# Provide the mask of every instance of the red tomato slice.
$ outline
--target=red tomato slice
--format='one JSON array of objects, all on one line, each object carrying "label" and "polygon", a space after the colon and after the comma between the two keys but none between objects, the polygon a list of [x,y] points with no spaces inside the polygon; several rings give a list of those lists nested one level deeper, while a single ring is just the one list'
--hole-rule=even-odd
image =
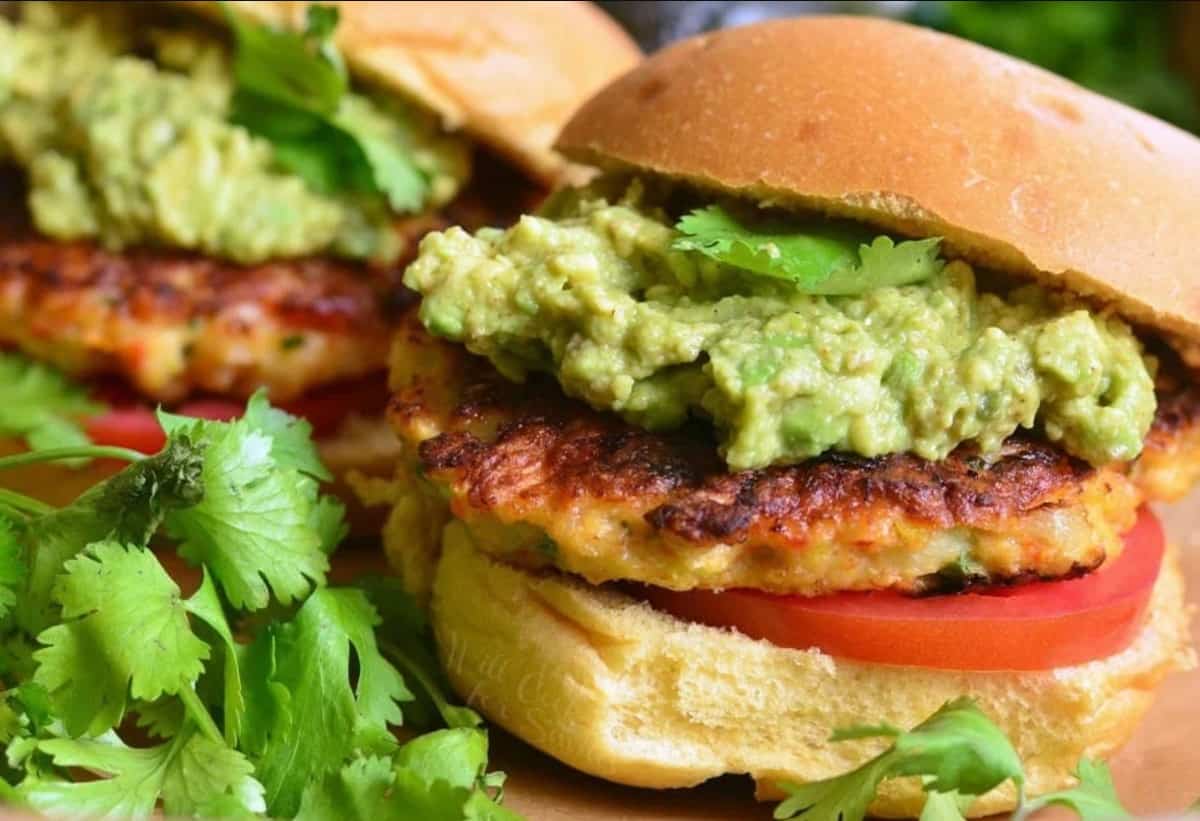
[{"label": "red tomato slice", "polygon": [[367,416],[380,415],[386,406],[389,396],[385,378],[377,377],[334,384],[319,389],[291,402],[282,403],[281,407],[288,412],[309,421],[318,436],[335,433],[347,415],[356,412]]},{"label": "red tomato slice", "polygon": [[158,453],[165,445],[166,437],[152,410],[146,407],[136,406],[128,408],[112,409],[100,415],[85,420],[84,425],[87,434],[94,444],[129,448],[147,454]]},{"label": "red tomato slice", "polygon": [[[357,412],[369,415],[381,413],[386,406],[388,395],[385,382],[380,377],[330,385],[301,398],[281,405],[284,410],[311,423],[317,436],[334,433],[349,413]],[[123,394],[112,386],[99,389],[98,393],[117,406],[102,415],[85,420],[85,429],[95,444],[130,448],[148,454],[156,453],[165,446],[165,436],[158,423],[153,409],[149,405],[133,404],[127,391]],[[219,421],[228,421],[240,417],[244,409],[244,403],[222,399],[197,399],[185,402],[171,411],[180,415]]]},{"label": "red tomato slice", "polygon": [[817,648],[834,657],[873,663],[956,670],[989,671],[1046,670],[1108,657],[1130,645],[1138,633],[1164,556],[1165,542],[1160,522],[1147,508],[1142,510],[1133,529],[1126,535],[1123,555],[1100,570],[1078,579],[1034,583],[955,595],[915,598],[888,591],[836,594],[818,597],[781,596],[750,590],[678,592],[649,587],[645,595],[652,605],[685,620],[721,627],[732,627],[750,637],[793,648]]},{"label": "red tomato slice", "polygon": [[[85,429],[89,437],[95,444],[129,448],[147,454],[157,453],[166,445],[166,438],[153,409],[141,405],[129,407],[112,409],[105,413],[85,420]],[[239,417],[243,411],[243,405],[231,401],[219,400],[200,400],[185,403],[173,412],[186,416],[219,421],[228,421]]]},{"label": "red tomato slice", "polygon": [[171,412],[179,415],[215,421],[230,421],[241,417],[244,410],[244,404],[228,400],[212,399],[206,399],[186,402]]}]

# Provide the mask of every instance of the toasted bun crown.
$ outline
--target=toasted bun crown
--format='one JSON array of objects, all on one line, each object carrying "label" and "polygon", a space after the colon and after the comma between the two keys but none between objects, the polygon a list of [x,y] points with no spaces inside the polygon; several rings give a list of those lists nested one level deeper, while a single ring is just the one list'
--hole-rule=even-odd
[{"label": "toasted bun crown", "polygon": [[766,201],[861,219],[903,234],[944,236],[951,253],[1003,271],[1029,274],[1117,304],[1125,316],[1200,340],[1200,139],[1032,66],[956,38],[885,20],[829,17],[769,22],[687,40],[659,53],[591,99],[566,126],[557,146],[572,158],[612,169],[638,169]]},{"label": "toasted bun crown", "polygon": [[[639,49],[609,17],[588,2],[525,3],[515,2],[334,2],[342,17],[335,38],[354,73],[387,89],[412,97],[439,114],[448,129],[463,129],[507,155],[533,175],[553,182],[565,166],[549,147],[562,124],[591,93],[641,59]],[[238,12],[276,27],[303,28],[308,2],[249,0],[230,4]],[[184,4],[219,18],[220,10],[215,2],[184,0]]]}]

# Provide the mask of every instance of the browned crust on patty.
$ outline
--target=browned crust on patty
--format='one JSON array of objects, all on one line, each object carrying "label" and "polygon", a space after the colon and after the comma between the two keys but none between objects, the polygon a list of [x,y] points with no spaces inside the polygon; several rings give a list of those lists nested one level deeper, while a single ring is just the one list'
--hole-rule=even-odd
[{"label": "browned crust on patty", "polygon": [[998,459],[986,462],[967,447],[936,463],[901,454],[871,460],[837,453],[795,465],[729,473],[722,470],[711,445],[699,438],[650,434],[580,407],[530,411],[502,424],[494,441],[487,442],[468,432],[448,432],[420,444],[419,455],[426,470],[465,488],[471,506],[482,509],[560,506],[580,496],[645,507],[644,520],[655,529],[692,543],[739,542],[752,538],[802,545],[810,528],[831,515],[843,518],[885,505],[930,525],[942,527],[986,522],[1013,516],[1052,502],[1073,491],[1093,469],[1050,445],[1014,436]]},{"label": "browned crust on patty", "polygon": [[1157,501],[1177,501],[1187,494],[1200,478],[1200,390],[1186,371],[1174,364],[1170,364],[1160,372],[1157,415],[1146,440],[1142,455],[1130,467],[1130,476],[1148,498]]},{"label": "browned crust on patty", "polygon": [[0,240],[0,340],[78,376],[120,376],[151,399],[175,400],[194,392],[245,395],[265,384],[277,401],[293,398],[316,386],[381,370],[386,362],[389,332],[382,289],[375,288],[356,266],[327,259],[309,259],[242,266],[190,254],[143,250],[113,253],[87,242],[54,242],[27,235]]},{"label": "browned crust on patty", "polygon": [[[1056,501],[1097,470],[1030,434],[1014,434],[997,457],[982,459],[971,445],[958,448],[946,460],[931,462],[905,453],[869,458],[833,452],[800,464],[729,473],[700,424],[672,434],[651,433],[566,398],[552,379],[536,375],[524,384],[511,383],[480,359],[428,335],[410,314],[398,333],[437,364],[441,379],[414,378],[392,396],[392,417],[404,433],[437,418],[438,434],[416,443],[425,470],[460,483],[474,507],[552,503],[588,496],[612,502],[658,500],[644,515],[651,525],[688,541],[739,540],[760,529],[802,541],[802,525],[833,511],[843,514],[886,504],[930,524],[941,526],[1012,516]],[[1184,436],[1200,428],[1200,388],[1174,380],[1159,398],[1159,409],[1147,441],[1147,456],[1175,445]],[[453,390],[453,397],[433,394]]]},{"label": "browned crust on patty", "polygon": [[24,300],[35,311],[85,297],[108,302],[112,313],[133,319],[183,322],[213,316],[251,302],[283,324],[294,329],[344,333],[355,329],[360,333],[382,332],[385,327],[379,298],[357,265],[318,258],[244,266],[195,255],[141,250],[113,253],[86,242],[57,242],[32,236],[0,242],[0,281],[6,289],[20,288]]},{"label": "browned crust on patty", "polygon": [[928,591],[931,576],[964,553],[983,564],[990,581],[1068,576],[1092,569],[1121,550],[1121,537],[1150,489],[1181,459],[1168,451],[1192,432],[1200,444],[1200,392],[1192,388],[1165,397],[1161,416],[1139,465],[1094,468],[1031,434],[1013,435],[999,455],[985,460],[967,445],[937,463],[902,454],[871,459],[835,453],[795,465],[729,473],[708,428],[701,423],[670,434],[651,433],[564,397],[551,377],[535,377],[518,386],[461,348],[432,338],[410,313],[401,324],[393,353],[391,418],[427,478],[447,490],[451,512],[468,524],[481,548],[527,566],[554,564],[596,582],[624,578],[678,588],[740,585],[807,593],[886,586],[915,592]]}]

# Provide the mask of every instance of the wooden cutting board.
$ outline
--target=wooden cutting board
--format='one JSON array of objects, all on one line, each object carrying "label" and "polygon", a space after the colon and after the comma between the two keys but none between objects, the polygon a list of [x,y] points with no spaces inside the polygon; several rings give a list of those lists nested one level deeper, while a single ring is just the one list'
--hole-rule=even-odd
[{"label": "wooden cutting board", "polygon": [[[505,804],[533,821],[598,821],[602,819],[697,821],[770,819],[770,808],[753,802],[750,780],[729,777],[692,790],[652,791],[620,787],[577,773],[493,729],[494,767],[510,773]],[[1160,815],[1179,812],[1200,798],[1200,670],[1169,677],[1147,719],[1131,741],[1112,762],[1117,789],[1125,804],[1138,816]],[[1200,490],[1185,501],[1160,511],[1170,537],[1181,549],[1194,601],[1200,601]],[[1193,634],[1200,645],[1200,618],[1193,614]]]}]

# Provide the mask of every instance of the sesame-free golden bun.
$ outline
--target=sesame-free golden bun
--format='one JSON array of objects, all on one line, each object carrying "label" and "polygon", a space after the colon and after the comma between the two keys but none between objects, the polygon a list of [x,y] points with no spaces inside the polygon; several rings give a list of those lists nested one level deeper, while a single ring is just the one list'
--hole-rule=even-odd
[{"label": "sesame-free golden bun", "polygon": [[[751,774],[763,798],[778,797],[777,781],[811,781],[845,773],[882,750],[883,741],[829,742],[830,731],[839,726],[885,722],[905,728],[918,724],[949,699],[970,695],[1010,738],[1024,762],[1032,795],[1065,787],[1080,756],[1106,756],[1126,740],[1151,702],[1155,687],[1168,672],[1192,665],[1182,579],[1173,550],[1168,554],[1143,632],[1129,648],[1108,659],[1046,672],[976,673],[894,667],[840,661],[815,650],[786,649],[733,632],[681,621],[627,595],[589,585],[560,574],[533,574],[496,562],[477,550],[463,524],[449,524],[433,587],[432,620],[446,672],[458,693],[495,723],[576,769],[616,782],[654,788],[687,787],[726,773]],[[886,782],[870,812],[881,817],[917,817],[924,799],[919,782],[905,779]],[[977,800],[970,812],[976,816],[1011,810],[1015,796],[1009,784]]]},{"label": "sesame-free golden bun", "polygon": [[[565,121],[588,96],[642,58],[639,49],[617,24],[590,2],[370,2],[333,2],[340,10],[340,22],[334,36],[352,71],[375,86],[413,98],[439,115],[446,129],[466,131],[547,183],[559,179],[566,166],[549,146]],[[228,4],[236,12],[277,27],[303,28],[308,1],[247,0]],[[220,20],[220,5],[210,0],[181,0],[180,4]]]},{"label": "sesame-free golden bun", "polygon": [[815,17],[770,22],[694,37],[663,50],[595,95],[567,124],[556,146],[570,158],[598,167],[658,175],[762,202],[862,220],[902,235],[943,237],[949,253],[987,268],[1028,276],[1113,304],[1128,318],[1189,339],[1200,340],[1200,194],[1200,139],[1021,61],[950,36],[890,21],[857,17]]}]

